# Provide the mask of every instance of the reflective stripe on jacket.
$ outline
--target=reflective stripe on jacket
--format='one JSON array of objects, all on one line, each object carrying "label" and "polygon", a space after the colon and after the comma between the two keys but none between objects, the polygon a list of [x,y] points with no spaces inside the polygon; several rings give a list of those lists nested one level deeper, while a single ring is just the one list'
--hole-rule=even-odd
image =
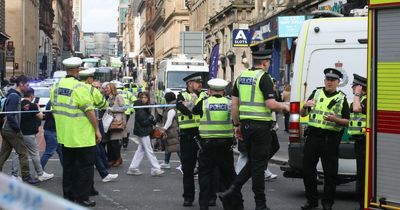
[{"label": "reflective stripe on jacket", "polygon": [[203,110],[203,115],[200,120],[199,127],[199,133],[202,138],[233,138],[233,125],[231,119],[231,100],[225,97],[218,98],[214,96],[212,96],[202,101],[204,102],[202,106]]},{"label": "reflective stripe on jacket", "polygon": [[237,85],[239,92],[239,106],[240,120],[245,120],[268,121],[272,121],[271,111],[265,104],[265,99],[263,94],[259,87],[260,80],[264,73],[264,71],[260,70],[245,70],[240,75],[237,80]]},{"label": "reflective stripe on jacket", "polygon": [[[324,117],[331,114],[335,114],[337,117],[342,118],[341,114],[343,106],[345,95],[341,92],[340,92],[334,96],[328,98],[325,94],[322,88],[320,88],[315,91],[314,100],[316,104],[311,110],[309,114],[309,120],[308,125],[319,128],[338,132],[344,127],[338,125],[334,122],[326,121]],[[334,103],[334,106],[329,104]]]},{"label": "reflective stripe on jacket", "polygon": [[95,135],[95,128],[93,127],[85,113],[87,111],[94,110],[93,101],[88,86],[72,77],[67,77],[54,84],[50,93],[51,109],[55,119],[58,142],[66,147],[74,148],[94,146],[96,144]]},{"label": "reflective stripe on jacket", "polygon": [[[350,118],[348,132],[351,135],[363,135],[365,134],[366,120],[366,114],[360,113],[354,113],[351,109]],[[366,96],[362,96],[360,99],[360,103],[363,103],[364,100],[366,100]]]}]

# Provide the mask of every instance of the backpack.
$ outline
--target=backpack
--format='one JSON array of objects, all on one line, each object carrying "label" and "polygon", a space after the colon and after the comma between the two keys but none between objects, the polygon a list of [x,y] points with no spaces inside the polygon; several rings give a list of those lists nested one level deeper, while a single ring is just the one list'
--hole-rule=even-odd
[{"label": "backpack", "polygon": [[[5,114],[1,113],[5,111],[5,107],[7,103],[7,96],[1,96],[0,99],[0,125],[2,126],[5,120],[5,118],[4,120]],[[10,93],[11,96],[11,94],[15,94],[18,95],[15,93]]]}]

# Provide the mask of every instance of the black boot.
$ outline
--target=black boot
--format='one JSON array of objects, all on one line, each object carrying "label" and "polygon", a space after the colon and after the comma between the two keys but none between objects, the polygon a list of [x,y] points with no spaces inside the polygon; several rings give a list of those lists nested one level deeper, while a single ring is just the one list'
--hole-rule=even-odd
[{"label": "black boot", "polygon": [[232,197],[233,194],[237,191],[235,186],[233,185],[231,185],[226,191],[219,193],[218,192],[218,196],[221,200],[222,201],[229,199],[231,197]]}]

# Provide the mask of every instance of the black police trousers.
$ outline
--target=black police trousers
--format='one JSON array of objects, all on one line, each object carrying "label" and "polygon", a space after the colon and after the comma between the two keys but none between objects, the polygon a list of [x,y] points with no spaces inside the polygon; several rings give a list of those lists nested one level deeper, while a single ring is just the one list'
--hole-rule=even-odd
[{"label": "black police trousers", "polygon": [[62,150],[63,154],[63,190],[64,198],[68,199],[72,201],[81,201],[88,200],[90,192],[92,188],[94,175],[95,151],[95,146],[78,148],[68,148],[63,146]]},{"label": "black police trousers", "polygon": [[[215,190],[222,192],[229,188],[233,180],[236,175],[234,168],[234,161],[233,152],[231,148],[233,142],[231,137],[227,139],[202,139],[202,147],[203,151],[199,153],[199,159],[198,157],[199,167],[199,184],[200,188],[199,199],[199,205],[202,207],[207,207],[210,200],[214,199]],[[215,189],[217,185],[219,189]]]},{"label": "black police trousers", "polygon": [[269,155],[269,151],[272,139],[271,134],[271,122],[257,121],[250,120],[248,121],[241,121],[241,132],[243,137],[246,144],[246,149],[248,156],[248,161],[240,172],[236,177],[233,183],[236,189],[240,190],[245,183],[252,177],[252,188],[256,205],[256,209],[261,209],[266,208],[266,200],[265,189],[264,172],[267,167],[267,162]]},{"label": "black police trousers", "polygon": [[304,147],[303,170],[303,180],[305,187],[305,191],[306,197],[309,203],[313,204],[318,203],[317,178],[317,170],[316,168],[320,157],[321,159],[322,165],[324,172],[324,193],[322,197],[322,204],[333,205],[336,188],[336,181],[338,170],[338,155],[340,139],[339,136],[340,136],[338,132],[315,132],[311,131],[306,140]]},{"label": "black police trousers", "polygon": [[363,208],[364,200],[364,196],[365,182],[364,184],[365,176],[365,168],[366,148],[366,139],[364,135],[359,135],[355,136],[352,136],[352,140],[356,141],[355,142],[354,145],[356,160],[357,169],[356,186],[356,191],[359,204],[360,208]]},{"label": "black police trousers", "polygon": [[198,146],[194,140],[194,136],[198,136],[198,131],[197,127],[192,129],[182,129],[180,135],[180,144],[181,160],[183,175],[183,199],[193,202],[195,195],[194,172],[196,165],[197,160]]}]

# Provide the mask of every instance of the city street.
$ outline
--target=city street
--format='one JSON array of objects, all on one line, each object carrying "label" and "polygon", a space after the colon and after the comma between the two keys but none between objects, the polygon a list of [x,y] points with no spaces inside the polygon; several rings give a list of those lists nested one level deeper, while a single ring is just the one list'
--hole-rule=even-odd
[{"label": "city street", "polygon": [[[103,183],[95,169],[95,187],[101,194],[92,198],[98,203],[94,209],[102,210],[115,209],[130,209],[139,210],[156,209],[173,210],[198,209],[199,207],[197,202],[198,194],[196,196],[196,200],[193,207],[182,207],[183,200],[181,196],[182,192],[182,174],[174,168],[180,164],[175,153],[172,156],[171,169],[166,169],[166,173],[161,177],[150,177],[150,162],[146,159],[142,162],[141,169],[144,173],[142,176],[132,176],[125,174],[137,146],[132,140],[127,149],[122,149],[124,164],[120,167],[109,169],[109,173],[118,173],[119,177],[115,182]],[[267,203],[272,210],[278,209],[293,210],[300,209],[300,206],[305,202],[304,193],[304,187],[301,179],[289,179],[283,177],[278,165],[274,164],[270,164],[270,170],[279,175],[277,179],[266,182]],[[54,173],[55,177],[51,180],[39,184],[36,186],[62,196],[62,169],[56,154],[49,162],[46,168],[46,172]],[[337,191],[337,199],[333,209],[340,210],[352,210],[356,208],[354,189],[355,187],[354,183],[338,186]],[[283,130],[283,124],[278,132],[281,145],[281,149],[274,158],[277,163],[287,158],[287,135]],[[250,180],[243,188],[243,192],[245,203],[245,209],[254,209],[254,203]],[[163,152],[157,152],[158,160],[163,160]],[[10,161],[8,161],[4,168],[5,173],[8,173]],[[214,207],[210,209],[223,209],[219,202],[218,207]]]}]

